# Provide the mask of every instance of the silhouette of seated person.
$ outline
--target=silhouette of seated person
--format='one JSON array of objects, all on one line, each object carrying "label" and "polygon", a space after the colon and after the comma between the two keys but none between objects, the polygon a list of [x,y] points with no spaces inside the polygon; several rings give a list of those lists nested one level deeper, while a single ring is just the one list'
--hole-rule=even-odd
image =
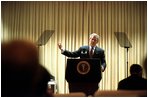
[{"label": "silhouette of seated person", "polygon": [[137,64],[133,64],[130,68],[130,74],[132,74],[128,77],[122,80],[118,83],[118,90],[147,90],[147,80],[142,77],[142,67],[141,66]]},{"label": "silhouette of seated person", "polygon": [[33,43],[27,41],[19,40],[16,40],[12,41],[4,43],[1,44],[2,48],[1,49],[1,56],[2,60],[1,71],[2,71],[1,84],[2,88],[1,89],[1,96],[16,97],[23,97],[27,96],[32,97],[41,96],[52,96],[52,92],[48,88],[48,82],[53,77],[44,67],[39,64],[39,60],[38,51],[36,47]]}]

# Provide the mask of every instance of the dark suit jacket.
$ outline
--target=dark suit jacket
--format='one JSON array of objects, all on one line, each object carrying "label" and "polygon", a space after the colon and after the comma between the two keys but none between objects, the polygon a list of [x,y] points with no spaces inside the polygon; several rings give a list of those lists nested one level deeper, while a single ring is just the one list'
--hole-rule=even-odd
[{"label": "dark suit jacket", "polygon": [[122,80],[118,83],[118,90],[146,90],[147,88],[147,80],[141,77],[134,75],[132,75]]},{"label": "dark suit jacket", "polygon": [[[68,57],[75,57],[86,58],[90,58],[89,55],[89,46],[83,46],[81,47],[76,51],[72,52],[71,52],[67,50],[65,50],[62,54]],[[102,68],[103,66],[105,70],[106,67],[106,64],[104,50],[96,46],[94,52],[92,59],[93,58],[99,58],[101,61]]]}]

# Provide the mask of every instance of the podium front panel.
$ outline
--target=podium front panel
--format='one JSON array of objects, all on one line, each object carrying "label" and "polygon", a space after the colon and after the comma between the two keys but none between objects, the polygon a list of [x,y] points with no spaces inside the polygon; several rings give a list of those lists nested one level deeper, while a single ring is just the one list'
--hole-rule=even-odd
[{"label": "podium front panel", "polygon": [[67,59],[67,63],[66,72],[65,79],[66,77],[67,82],[71,83],[86,82],[100,82],[101,78],[102,78],[101,67],[100,60],[98,59]]}]

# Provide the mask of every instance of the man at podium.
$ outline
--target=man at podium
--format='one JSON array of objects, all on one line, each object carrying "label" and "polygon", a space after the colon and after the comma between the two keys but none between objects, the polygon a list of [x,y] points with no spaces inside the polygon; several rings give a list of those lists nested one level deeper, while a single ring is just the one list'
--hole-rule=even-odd
[{"label": "man at podium", "polygon": [[[91,58],[96,59],[96,58],[100,59],[101,63],[100,61],[101,65],[101,71],[104,72],[106,67],[106,63],[105,58],[104,50],[98,47],[97,44],[99,41],[99,35],[95,34],[97,33],[92,33],[91,35],[90,33],[89,41],[89,45],[85,46],[82,46],[77,50],[73,52],[71,52],[62,48],[62,46],[59,42],[58,46],[61,51],[62,54],[68,57],[80,57],[82,59],[87,58]],[[69,82],[69,86],[71,86],[71,88],[69,87],[70,92],[76,92],[80,91],[84,92],[87,96],[95,94],[93,93],[98,90],[98,82],[93,83],[91,85],[91,83],[71,84]],[[72,86],[76,88],[77,86],[78,88],[76,89],[72,89],[71,90]],[[79,88],[84,88],[80,90],[79,89]]]}]

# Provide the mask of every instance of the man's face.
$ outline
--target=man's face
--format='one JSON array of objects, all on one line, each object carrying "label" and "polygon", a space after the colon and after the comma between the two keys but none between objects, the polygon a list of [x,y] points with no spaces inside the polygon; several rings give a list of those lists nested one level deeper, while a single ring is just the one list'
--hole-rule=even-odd
[{"label": "man's face", "polygon": [[98,43],[98,39],[94,36],[92,36],[89,40],[89,44],[92,46],[94,46]]}]

